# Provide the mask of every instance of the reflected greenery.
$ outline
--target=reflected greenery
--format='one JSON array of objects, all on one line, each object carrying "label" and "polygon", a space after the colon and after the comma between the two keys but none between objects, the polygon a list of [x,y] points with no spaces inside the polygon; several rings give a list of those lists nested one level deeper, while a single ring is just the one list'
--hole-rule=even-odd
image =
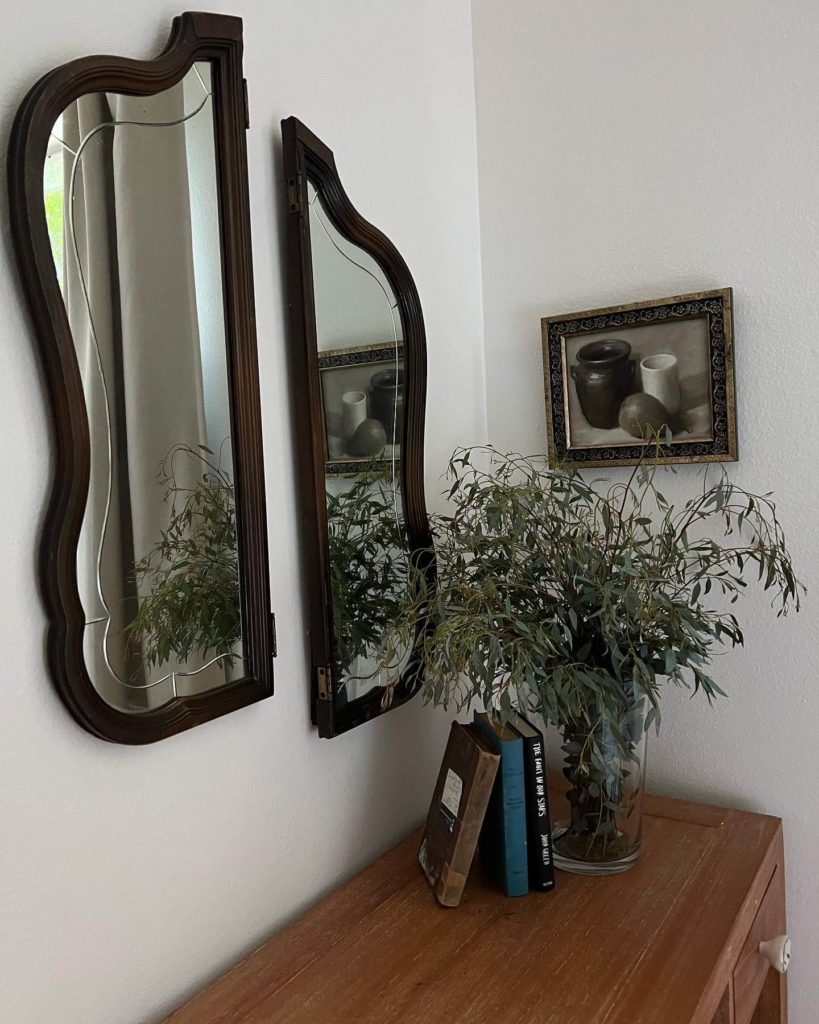
[{"label": "reflected greenery", "polygon": [[379,671],[393,667],[400,662],[400,652],[389,653],[386,639],[396,620],[403,614],[406,603],[409,566],[405,525],[391,480],[377,474],[370,474],[358,478],[350,490],[336,494],[326,493],[334,650],[339,679],[351,679],[351,668],[358,659],[374,659],[377,666],[365,678],[373,678]]},{"label": "reflected greenery", "polygon": [[[164,501],[170,505],[170,521],[156,545],[135,565],[134,575],[141,597],[138,611],[129,628],[130,637],[151,667],[175,658],[181,663],[192,657],[218,653],[230,661],[235,655],[231,652],[241,639],[239,577],[234,488],[230,475],[221,465],[221,457],[203,445],[175,444],[162,461],[157,479],[164,488]],[[183,487],[178,483],[175,466],[179,457],[194,459],[202,466],[191,487]]]}]

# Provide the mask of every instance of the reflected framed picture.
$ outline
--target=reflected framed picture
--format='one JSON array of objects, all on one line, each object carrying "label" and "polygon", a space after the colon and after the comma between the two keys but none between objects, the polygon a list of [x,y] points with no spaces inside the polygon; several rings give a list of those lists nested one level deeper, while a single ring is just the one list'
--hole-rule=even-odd
[{"label": "reflected framed picture", "polygon": [[659,446],[660,463],[728,462],[738,460],[734,376],[732,291],[728,288],[667,298],[547,317],[541,320],[549,457],[550,464],[571,463],[589,466],[634,465],[646,455],[646,445],[655,445],[658,431],[664,438],[670,430],[670,443]]},{"label": "reflected framed picture", "polygon": [[325,473],[334,476],[351,476],[388,468],[400,460],[400,441],[403,425],[404,393],[404,361],[403,342],[388,341],[383,344],[347,347],[318,352],[318,358],[324,419]]}]

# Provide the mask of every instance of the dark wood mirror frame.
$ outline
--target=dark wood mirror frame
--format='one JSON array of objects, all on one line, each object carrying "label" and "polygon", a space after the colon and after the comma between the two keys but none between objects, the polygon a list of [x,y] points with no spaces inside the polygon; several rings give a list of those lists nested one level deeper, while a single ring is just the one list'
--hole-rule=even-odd
[{"label": "dark wood mirror frame", "polygon": [[426,573],[431,591],[435,583],[435,563],[424,492],[424,427],[426,384],[426,347],[424,323],[418,293],[406,263],[390,240],[357,212],[341,184],[332,151],[294,116],[282,121],[284,169],[287,194],[287,248],[291,354],[296,402],[303,541],[305,549],[310,606],[311,685],[313,718],[321,737],[334,737],[406,702],[418,692],[422,684],[419,629],[413,651],[386,707],[383,689],[377,688],[350,702],[340,701],[332,642],[332,612],[325,490],[324,426],[319,376],[315,304],[308,209],[308,180],[316,188],[327,216],[341,235],[368,253],[383,271],[397,300],[402,330],[405,377],[405,404],[400,463],[404,517],[412,564]]},{"label": "dark wood mirror frame", "polygon": [[[31,89],[19,109],[11,133],[8,162],[11,229],[22,282],[38,341],[51,408],[55,450],[52,488],[42,540],[40,563],[41,586],[49,620],[48,655],[52,677],[62,700],[80,724],[103,740],[132,744],[150,743],[272,695],[275,628],[270,609],[268,556],[252,267],[245,130],[248,126],[245,85],[242,73],[242,19],[207,13],[185,13],[175,19],[168,45],[156,59],[146,61],[106,56],[85,57],[52,70]],[[50,133],[59,115],[78,98],[96,91],[148,97],[178,84],[196,60],[208,60],[212,68],[224,299],[233,436],[243,642],[247,676],[200,695],[176,699],[158,709],[132,714],[116,710],[101,698],[90,680],[83,653],[84,615],[77,584],[77,547],[89,486],[90,462],[89,424],[81,377],[67,314],[51,252],[43,200],[43,170]]]}]

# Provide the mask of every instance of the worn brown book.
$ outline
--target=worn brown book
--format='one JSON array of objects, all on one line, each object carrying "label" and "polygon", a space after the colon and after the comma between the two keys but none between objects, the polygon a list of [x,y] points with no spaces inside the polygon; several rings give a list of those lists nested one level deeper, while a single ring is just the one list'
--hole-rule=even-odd
[{"label": "worn brown book", "polygon": [[457,906],[460,901],[473,858],[500,759],[477,727],[453,722],[430,808],[419,852],[419,861],[438,900],[444,906]]}]

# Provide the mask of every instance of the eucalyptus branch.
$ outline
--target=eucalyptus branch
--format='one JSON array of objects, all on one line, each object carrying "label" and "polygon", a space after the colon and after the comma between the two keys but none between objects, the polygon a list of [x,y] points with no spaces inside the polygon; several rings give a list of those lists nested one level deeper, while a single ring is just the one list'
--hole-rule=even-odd
[{"label": "eucalyptus branch", "polygon": [[[751,494],[721,474],[717,482],[704,481],[702,493],[676,509],[657,488],[658,438],[626,480],[608,487],[590,484],[572,467],[548,468],[541,458],[501,454],[489,447],[456,450],[447,470],[451,511],[433,520],[439,576],[437,593],[432,599],[424,579],[416,578],[392,637],[407,642],[423,615],[433,614],[423,645],[427,698],[437,702],[481,700],[504,707],[511,692],[530,693],[535,706],[557,726],[594,717],[596,707],[629,708],[640,693],[657,712],[661,679],[702,691],[710,701],[722,692],[706,670],[718,649],[745,642],[735,616],[703,604],[712,593],[733,601],[752,584],[749,568],[757,565],[759,586],[771,592],[779,615],[800,608],[802,592],[771,497]],[[694,526],[718,537],[691,538]]]}]

